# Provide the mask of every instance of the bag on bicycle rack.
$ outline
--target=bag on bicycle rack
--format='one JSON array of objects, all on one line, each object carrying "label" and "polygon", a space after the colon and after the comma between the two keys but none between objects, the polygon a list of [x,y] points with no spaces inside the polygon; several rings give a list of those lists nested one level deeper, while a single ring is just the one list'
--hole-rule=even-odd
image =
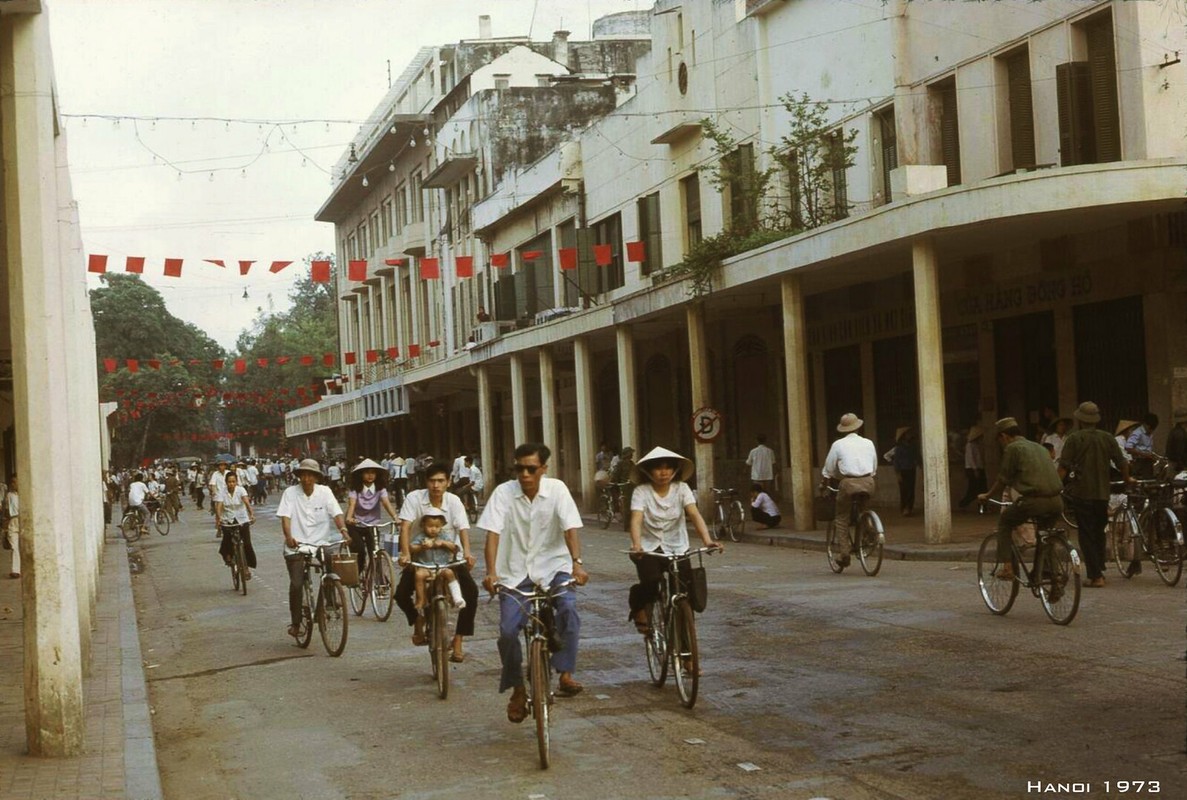
[{"label": "bag on bicycle rack", "polygon": [[707,576],[706,568],[702,566],[692,568],[688,588],[688,594],[691,606],[695,612],[700,613],[704,612],[707,606],[708,593]]},{"label": "bag on bicycle rack", "polygon": [[359,585],[359,577],[358,556],[353,553],[340,553],[332,555],[330,568],[344,586],[353,588]]}]

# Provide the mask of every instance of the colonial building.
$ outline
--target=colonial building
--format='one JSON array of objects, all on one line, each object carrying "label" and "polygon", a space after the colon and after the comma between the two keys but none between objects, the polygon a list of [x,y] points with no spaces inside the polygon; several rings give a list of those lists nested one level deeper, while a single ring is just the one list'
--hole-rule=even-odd
[{"label": "colonial building", "polygon": [[[658,2],[650,14],[650,52],[638,59],[632,97],[582,125],[539,160],[506,169],[472,196],[469,224],[477,236],[489,321],[461,342],[458,327],[436,363],[397,365],[394,408],[414,425],[379,427],[355,443],[372,451],[413,447],[443,454],[473,448],[476,428],[484,464],[500,476],[514,442],[542,438],[559,453],[556,470],[589,500],[593,490],[593,459],[599,440],[646,449],[658,443],[695,455],[699,488],[745,481],[742,461],[760,432],[774,445],[797,527],[811,527],[811,486],[842,412],[856,411],[882,452],[903,425],[918,429],[923,450],[925,517],[930,540],[945,539],[967,430],[1010,414],[1032,427],[1091,398],[1104,408],[1108,424],[1153,411],[1169,423],[1172,409],[1187,408],[1187,214],[1182,205],[1187,179],[1187,81],[1178,53],[1187,52],[1187,33],[1174,3],[1060,2],[825,4],[761,0]],[[726,157],[774,173],[767,198],[802,211],[804,191],[795,172],[797,105],[786,98],[820,102],[837,138],[857,147],[851,162],[828,177],[828,222],[724,260],[707,295],[690,295],[690,280],[665,276],[700,241],[726,230],[747,213],[745,187],[719,181],[722,158],[704,123],[729,134],[736,148]],[[694,439],[691,415],[704,406],[721,412],[722,433],[713,443]],[[331,425],[333,409],[314,407],[290,414],[290,434],[317,419]],[[339,403],[363,403],[372,383],[364,383]],[[449,324],[423,334],[448,343]]]}]

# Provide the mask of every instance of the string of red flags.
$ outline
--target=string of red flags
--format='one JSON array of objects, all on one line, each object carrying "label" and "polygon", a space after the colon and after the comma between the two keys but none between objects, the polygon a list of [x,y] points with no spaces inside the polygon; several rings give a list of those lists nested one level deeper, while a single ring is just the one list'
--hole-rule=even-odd
[{"label": "string of red flags", "polygon": [[[261,357],[255,359],[255,366],[261,370],[271,365],[283,366],[295,361],[302,366],[311,366],[320,360],[321,366],[334,368],[338,357],[332,353],[324,353],[320,355],[304,354],[297,356],[285,355],[273,357]],[[139,373],[142,366],[158,371],[164,366],[180,366],[181,360],[174,357],[166,362],[159,359],[120,359],[109,357],[101,358],[105,373],[116,373],[122,365],[129,373]],[[207,361],[200,359],[190,359],[187,364],[192,367],[208,364],[215,371],[222,371],[227,363],[227,359],[215,359]],[[247,370],[249,360],[240,358],[232,361],[232,366],[235,373],[244,374]]]}]

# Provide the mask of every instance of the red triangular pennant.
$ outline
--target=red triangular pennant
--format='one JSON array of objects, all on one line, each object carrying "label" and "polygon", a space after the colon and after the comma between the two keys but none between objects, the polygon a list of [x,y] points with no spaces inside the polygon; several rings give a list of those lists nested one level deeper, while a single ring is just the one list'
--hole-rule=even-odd
[{"label": "red triangular pennant", "polygon": [[107,255],[101,255],[91,254],[88,259],[88,272],[101,274],[106,272],[107,266]]},{"label": "red triangular pennant", "polygon": [[224,260],[218,259],[204,259],[205,262],[212,264],[225,269],[226,265]]},{"label": "red triangular pennant", "polygon": [[251,267],[255,262],[252,260],[239,260],[238,263],[241,276],[246,276],[248,273]]},{"label": "red triangular pennant", "polygon": [[490,261],[492,267],[499,268],[505,268],[509,266],[509,253],[495,253],[491,254]]},{"label": "red triangular pennant", "polygon": [[356,363],[356,354],[353,352],[346,352],[344,355],[344,364],[348,365],[352,365]]},{"label": "red triangular pennant", "polygon": [[316,260],[311,262],[311,281],[317,283],[326,283],[330,282],[330,268],[331,262],[328,260]]},{"label": "red triangular pennant", "polygon": [[613,252],[611,244],[598,244],[593,247],[595,262],[598,266],[608,266],[612,263],[613,257]]},{"label": "red triangular pennant", "polygon": [[311,355],[302,355],[300,358],[300,364],[303,366],[308,366],[312,365],[314,361],[314,357]]},{"label": "red triangular pennant", "polygon": [[645,259],[645,243],[641,241],[635,241],[626,243],[627,260],[631,263],[642,263]]},{"label": "red triangular pennant", "polygon": [[327,353],[323,355],[323,365],[329,367],[333,367],[335,362],[335,355],[331,353]]},{"label": "red triangular pennant", "polygon": [[393,346],[386,349],[386,353],[389,359],[393,359],[393,360],[398,358],[398,348]]},{"label": "red triangular pennant", "polygon": [[164,263],[164,275],[168,277],[181,277],[183,259],[167,258]]},{"label": "red triangular pennant", "polygon": [[236,374],[244,374],[246,371],[246,361],[243,359],[236,359],[234,363],[234,370]]},{"label": "red triangular pennant", "polygon": [[128,359],[125,361],[127,370],[131,373],[137,373],[139,370],[139,364],[138,360],[134,359]]},{"label": "red triangular pennant", "polygon": [[291,360],[291,356],[280,356],[275,358],[276,365],[282,365],[286,364]]},{"label": "red triangular pennant", "polygon": [[473,276],[473,257],[469,256],[460,256],[456,258],[456,276],[460,278]]},{"label": "red triangular pennant", "polygon": [[[114,373],[117,369],[117,360],[113,358],[104,358],[103,360],[105,371],[109,373]],[[119,392],[117,389],[117,396]]]},{"label": "red triangular pennant", "polygon": [[529,250],[527,251],[521,251],[521,257],[523,261],[531,261],[539,259],[545,254],[540,250]]},{"label": "red triangular pennant", "polygon": [[413,343],[408,345],[408,353],[409,357],[414,358],[420,356],[420,344]]},{"label": "red triangular pennant", "polygon": [[127,257],[126,262],[126,272],[136,274],[142,274],[144,269],[145,259],[144,257]]},{"label": "red triangular pennant", "polygon": [[378,351],[373,349],[369,349],[365,351],[365,359],[367,363],[376,363],[378,360]]},{"label": "red triangular pennant", "polygon": [[406,263],[407,259],[403,258],[393,258],[389,259],[385,259],[385,264],[389,266],[402,266]]},{"label": "red triangular pennant", "polygon": [[260,368],[266,368],[269,363],[269,358],[258,358],[257,363]]},{"label": "red triangular pennant", "polygon": [[221,359],[216,359],[211,362],[213,369],[218,370],[223,369],[225,364],[225,360]]},{"label": "red triangular pennant", "polygon": [[269,273],[277,273],[293,263],[292,261],[273,261],[269,269]]},{"label": "red triangular pennant", "polygon": [[367,277],[367,260],[356,259],[348,261],[348,278],[350,281],[359,282],[365,281]]},{"label": "red triangular pennant", "polygon": [[561,248],[558,252],[560,270],[572,270],[577,268],[578,264],[578,252],[577,248]]},{"label": "red triangular pennant", "polygon": [[155,370],[159,370],[161,366],[161,361],[156,359],[151,359],[146,362],[150,368]]},{"label": "red triangular pennant", "polygon": [[420,261],[420,276],[422,280],[432,280],[440,278],[439,260],[436,258],[422,258]]}]

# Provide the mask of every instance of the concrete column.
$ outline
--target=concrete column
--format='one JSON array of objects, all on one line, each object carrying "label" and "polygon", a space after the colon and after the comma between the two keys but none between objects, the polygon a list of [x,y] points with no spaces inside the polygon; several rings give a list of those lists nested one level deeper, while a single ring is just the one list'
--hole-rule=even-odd
[{"label": "concrete column", "polygon": [[357,373],[363,373],[365,362],[365,350],[370,347],[367,329],[363,295],[358,293],[355,304],[357,333],[356,364],[350,368],[352,379],[350,385],[352,389],[358,389],[362,384],[362,380],[356,380],[353,376]]},{"label": "concrete column", "polygon": [[376,293],[379,299],[378,303],[380,323],[379,327],[380,333],[376,346],[384,350],[395,341],[391,333],[390,316],[390,307],[388,297],[388,278],[380,275],[379,284]]},{"label": "concrete column", "polygon": [[977,336],[978,342],[979,374],[980,381],[979,422],[983,432],[982,447],[987,477],[996,475],[1000,458],[998,449],[994,444],[993,426],[997,418],[996,348],[992,321],[980,323]]},{"label": "concrete column", "polygon": [[[863,435],[877,443],[879,434],[877,415],[877,404],[874,366],[873,341],[863,341],[859,346],[859,356],[861,364],[862,396],[862,412],[864,423]],[[898,426],[899,421],[890,419],[887,423],[887,431],[892,433],[892,428]]]},{"label": "concrete column", "polygon": [[496,478],[495,468],[493,404],[488,365],[482,364],[477,367],[477,381],[480,449],[485,480],[485,492],[489,497],[489,492],[501,481]]},{"label": "concrete column", "polygon": [[942,332],[938,270],[934,241],[925,237],[915,240],[912,249],[917,330],[917,347],[919,380],[922,460],[924,483],[924,538],[927,543],[937,544],[949,541],[951,533],[951,506],[943,368]]},{"label": "concrete column", "polygon": [[[68,426],[59,424],[71,415],[69,353],[61,345],[72,337],[74,320],[66,318],[61,304],[62,272],[58,238],[58,201],[55,183],[55,115],[48,21],[46,14],[0,15],[0,130],[4,167],[4,219],[13,362],[30,368],[14,370],[14,411],[17,471],[20,483],[23,626],[24,644],[23,678],[27,748],[32,756],[72,756],[81,753],[84,727],[78,590],[75,574],[75,504],[58,502],[62,466],[74,459]],[[70,264],[65,269],[80,270],[81,264]]]},{"label": "concrete column", "polygon": [[[551,349],[547,346],[538,348],[541,397],[542,438],[544,443],[556,454],[561,450],[561,444],[558,434],[554,361]],[[564,471],[558,460],[554,458],[550,470],[551,476],[564,481]]]},{"label": "concrete column", "polygon": [[[815,527],[814,514],[810,407],[808,394],[809,380],[803,292],[799,276],[787,275],[781,281],[787,405],[787,425],[789,444],[790,493],[796,530],[811,530]],[[824,381],[817,380],[818,388]]]},{"label": "concrete column", "polygon": [[616,328],[616,341],[619,381],[619,397],[621,428],[620,433],[620,445],[624,447],[629,446],[635,448],[638,456],[642,455],[641,449],[642,444],[639,440],[636,361],[633,334],[630,326],[623,325]]},{"label": "concrete column", "polygon": [[827,408],[824,377],[824,355],[822,351],[816,351],[810,355],[812,373],[815,379],[813,389],[813,401],[816,412],[816,417],[811,424],[813,434],[816,438],[816,451],[823,461],[829,449],[831,440],[834,430],[835,421],[830,422],[827,418]]},{"label": "concrete column", "polygon": [[1064,305],[1054,309],[1054,335],[1056,352],[1059,356],[1056,361],[1058,401],[1059,405],[1057,412],[1061,415],[1070,415],[1079,403],[1078,399],[1075,350],[1074,317],[1072,307]]},{"label": "concrete column", "polygon": [[[591,511],[594,503],[595,491],[594,466],[597,446],[596,442],[594,418],[593,359],[588,340],[584,337],[578,337],[574,341],[578,442],[578,467],[580,474],[581,504]],[[574,476],[570,476],[569,480],[571,486]]]},{"label": "concrete column", "polygon": [[526,442],[528,437],[525,378],[521,353],[511,354],[510,363],[510,370],[512,402],[513,437],[517,445]]},{"label": "concrete column", "polygon": [[[711,405],[711,391],[707,340],[705,335],[704,306],[698,302],[686,307],[691,384],[691,404],[694,411],[702,407]],[[711,488],[715,485],[714,444],[696,442],[693,455],[696,468],[698,506],[705,514],[712,505]],[[686,420],[680,424],[689,424]]]},{"label": "concrete column", "polygon": [[369,349],[377,349],[382,347],[382,329],[381,325],[382,319],[380,305],[381,301],[377,303],[377,295],[379,295],[375,286],[369,286],[367,292],[367,309],[369,336]]}]

